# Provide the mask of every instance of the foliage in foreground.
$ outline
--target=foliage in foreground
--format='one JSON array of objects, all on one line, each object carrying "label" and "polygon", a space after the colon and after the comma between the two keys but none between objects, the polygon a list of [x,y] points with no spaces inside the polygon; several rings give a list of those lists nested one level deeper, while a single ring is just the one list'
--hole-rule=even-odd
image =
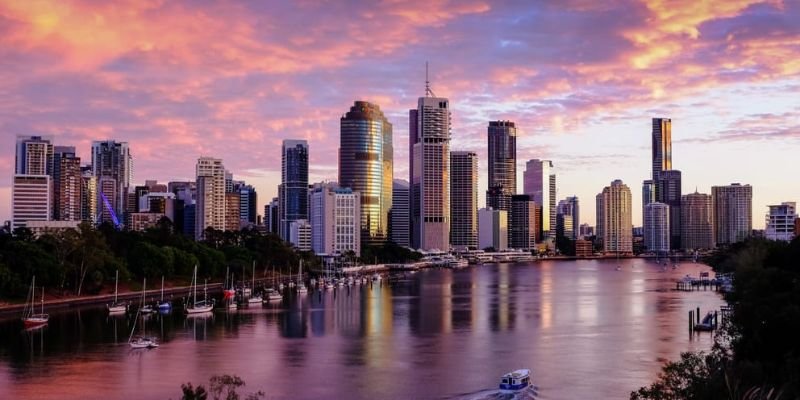
[{"label": "foliage in foreground", "polygon": [[[236,392],[239,388],[245,386],[245,382],[239,377],[235,375],[215,375],[210,378],[208,391],[202,384],[195,387],[190,383],[181,384],[182,394],[181,400],[238,400],[243,398]],[[257,400],[266,396],[262,391],[248,394],[242,399],[249,400]]]},{"label": "foliage in foreground", "polygon": [[800,398],[800,301],[800,238],[787,244],[755,238],[722,250],[707,260],[717,271],[733,272],[734,276],[734,290],[725,296],[733,311],[732,317],[723,327],[711,353],[683,353],[680,360],[666,363],[656,382],[631,394],[631,399],[717,399],[776,400]]}]

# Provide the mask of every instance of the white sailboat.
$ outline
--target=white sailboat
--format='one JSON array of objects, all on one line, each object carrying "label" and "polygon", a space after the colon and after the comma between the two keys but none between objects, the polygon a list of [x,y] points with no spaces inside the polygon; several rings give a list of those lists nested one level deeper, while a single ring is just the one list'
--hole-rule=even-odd
[{"label": "white sailboat", "polygon": [[209,302],[205,299],[201,301],[198,301],[196,296],[197,288],[197,266],[195,266],[190,294],[192,296],[189,302],[186,307],[186,313],[191,314],[206,313],[212,311],[213,307],[213,302]]},{"label": "white sailboat", "polygon": [[283,297],[279,290],[275,290],[275,272],[273,266],[272,276],[273,274],[273,282],[272,286],[266,289],[265,296],[263,303],[282,301]]},{"label": "white sailboat", "polygon": [[127,311],[128,304],[125,302],[118,302],[118,284],[119,272],[117,269],[115,279],[115,291],[114,302],[106,307],[111,314],[116,314],[123,313]]},{"label": "white sailboat", "polygon": [[304,282],[302,272],[303,261],[301,258],[300,262],[297,287],[297,292],[300,294],[304,294],[308,292],[308,290]]},{"label": "white sailboat", "polygon": [[42,310],[40,314],[35,314],[35,275],[32,280],[32,284],[29,293],[30,302],[26,304],[22,319],[25,327],[30,328],[46,325],[49,320],[49,315],[44,313],[44,287],[42,287],[42,295],[41,304]]},{"label": "white sailboat", "polygon": [[134,337],[133,335],[135,331],[136,325],[138,318],[145,306],[144,306],[146,290],[146,277],[143,282],[142,296],[139,311],[138,311],[130,334],[128,342],[132,349],[152,348],[156,348],[160,346],[154,337],[145,336],[146,330],[145,321],[143,318],[142,327],[142,335]]},{"label": "white sailboat", "polygon": [[162,275],[161,296],[160,300],[158,303],[158,309],[163,312],[168,311],[171,309],[171,301],[167,300],[166,302],[164,299],[164,278]]},{"label": "white sailboat", "polygon": [[253,267],[252,272],[253,270],[252,282],[253,294],[248,300],[248,304],[253,304],[262,303],[263,300],[261,295],[255,295],[255,261],[253,261]]}]

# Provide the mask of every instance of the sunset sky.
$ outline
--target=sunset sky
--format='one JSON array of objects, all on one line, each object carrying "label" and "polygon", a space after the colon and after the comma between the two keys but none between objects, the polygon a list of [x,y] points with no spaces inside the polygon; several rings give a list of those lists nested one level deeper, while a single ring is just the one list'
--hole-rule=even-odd
[{"label": "sunset sky", "polygon": [[450,98],[453,115],[451,150],[475,150],[480,156],[481,206],[486,186],[486,127],[488,120],[509,119],[518,125],[518,172],[520,183],[526,159],[552,159],[558,172],[558,199],[577,194],[581,202],[581,221],[594,225],[594,196],[613,179],[622,179],[633,190],[634,226],[641,224],[641,182],[650,175],[650,133],[652,116],[673,118],[673,167],[683,171],[683,190],[710,193],[710,186],[739,182],[753,185],[753,226],[763,228],[767,204],[800,200],[796,163],[800,148],[800,1],[591,1],[385,1],[381,2],[263,1],[234,2],[143,0],[119,1],[66,1],[0,0],[0,220],[9,220],[14,138],[18,135],[54,135],[56,145],[74,145],[88,164],[91,140],[129,141],[134,159],[134,181],[193,179],[196,158],[203,155],[220,157],[237,178],[257,186],[260,212],[275,194],[280,175],[280,143],[284,138],[307,139],[310,146],[311,180],[336,179],[340,116],[358,99],[378,103],[394,126],[395,177],[408,179],[408,111],[424,93],[425,61],[429,61],[432,88],[438,96]]}]

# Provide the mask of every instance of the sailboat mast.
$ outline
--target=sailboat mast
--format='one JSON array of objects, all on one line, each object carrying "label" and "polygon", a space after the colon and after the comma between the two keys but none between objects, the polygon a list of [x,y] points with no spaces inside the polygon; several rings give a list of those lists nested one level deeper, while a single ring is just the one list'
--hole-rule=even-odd
[{"label": "sailboat mast", "polygon": [[115,283],[115,296],[114,301],[115,305],[117,303],[118,289],[118,280],[119,272],[120,271],[116,270]]},{"label": "sailboat mast", "polygon": [[164,290],[164,277],[162,274],[162,280],[161,297],[161,302],[163,302]]},{"label": "sailboat mast", "polygon": [[42,312],[40,313],[44,314],[44,287],[42,287],[42,293],[41,306]]}]

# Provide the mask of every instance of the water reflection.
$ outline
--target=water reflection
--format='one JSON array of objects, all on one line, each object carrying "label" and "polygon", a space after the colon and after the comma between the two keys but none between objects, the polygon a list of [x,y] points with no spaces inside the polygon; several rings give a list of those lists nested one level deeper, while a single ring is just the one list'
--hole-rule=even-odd
[{"label": "water reflection", "polygon": [[[703,267],[691,264],[667,271],[652,263],[629,259],[620,271],[615,271],[616,261],[542,262],[529,265],[490,265],[459,270],[427,270],[386,281],[299,295],[291,294],[281,303],[188,316],[178,312],[148,316],[146,322],[147,334],[157,336],[162,346],[156,350],[131,352],[126,344],[133,324],[133,313],[110,317],[103,307],[53,311],[49,324],[36,331],[23,331],[19,320],[0,321],[0,398],[115,398],[121,393],[147,398],[178,398],[181,382],[201,383],[214,373],[239,374],[253,390],[261,388],[274,398],[352,398],[467,397],[492,392],[500,375],[518,367],[531,367],[543,398],[619,398],[653,379],[662,360],[675,358],[682,351],[709,347],[711,340],[708,335],[690,339],[686,325],[688,309],[718,307],[721,302],[713,292],[671,292],[677,278]],[[297,386],[298,376],[314,377],[314,384]],[[620,368],[608,369],[610,359]]]}]

